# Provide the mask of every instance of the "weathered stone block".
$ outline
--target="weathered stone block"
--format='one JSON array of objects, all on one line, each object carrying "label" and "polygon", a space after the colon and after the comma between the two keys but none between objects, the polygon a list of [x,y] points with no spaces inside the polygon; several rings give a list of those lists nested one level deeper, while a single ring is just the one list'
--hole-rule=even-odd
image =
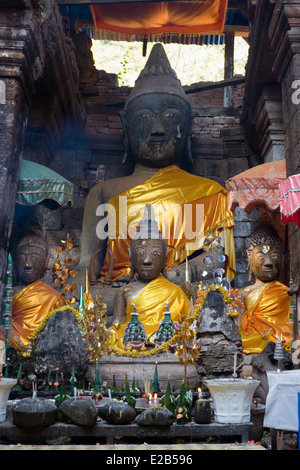
[{"label": "weathered stone block", "polygon": [[242,222],[236,221],[235,224],[235,226],[233,230],[235,238],[236,237],[250,237],[252,233],[253,229],[253,224],[250,222]]},{"label": "weathered stone block", "polygon": [[59,409],[63,415],[70,419],[73,423],[80,426],[90,427],[96,425],[98,415],[98,411],[94,403],[91,398],[83,399],[79,399],[72,398],[65,400],[60,404]]}]

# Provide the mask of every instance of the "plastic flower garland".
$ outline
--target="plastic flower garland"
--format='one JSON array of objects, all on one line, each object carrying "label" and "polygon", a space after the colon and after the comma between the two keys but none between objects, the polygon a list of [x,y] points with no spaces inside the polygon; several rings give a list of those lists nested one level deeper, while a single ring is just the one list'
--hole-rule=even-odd
[{"label": "plastic flower garland", "polygon": [[[211,284],[207,290],[198,291],[197,298],[193,312],[185,321],[185,328],[191,326],[195,320],[197,320],[205,302],[208,294],[211,291],[216,291],[222,294],[225,304],[230,305],[228,312],[228,315],[232,317],[237,317],[239,314],[237,308],[243,308],[241,298],[238,294],[238,289],[232,290],[228,293],[226,289],[219,285]],[[148,350],[139,351],[135,350],[126,350],[113,346],[109,349],[108,354],[113,353],[122,356],[138,358],[139,357],[148,357],[166,351],[174,344],[180,342],[181,336],[181,329],[172,338],[163,344],[155,348]],[[69,305],[65,305],[55,309],[48,313],[40,324],[28,338],[32,342],[36,340],[38,334],[45,326],[52,315],[59,311],[68,310],[74,313],[73,314],[82,332],[85,328],[79,310]],[[27,351],[18,351],[24,357],[31,357],[30,347]]]},{"label": "plastic flower garland", "polygon": [[[207,296],[210,291],[216,291],[221,293],[223,297],[225,304],[231,304],[233,300],[231,296],[223,287],[219,285],[211,284],[207,290],[199,291],[198,290],[196,304],[192,314],[185,320],[185,327],[191,326],[194,321],[197,320],[205,302]],[[145,357],[155,355],[161,352],[168,350],[170,346],[180,341],[181,335],[180,331],[169,340],[163,344],[158,347],[146,351],[128,350],[124,350],[113,345],[110,352],[122,356],[139,358],[137,357]],[[240,314],[232,309],[227,314],[233,317]],[[232,290],[231,294],[235,294],[239,291]]]}]

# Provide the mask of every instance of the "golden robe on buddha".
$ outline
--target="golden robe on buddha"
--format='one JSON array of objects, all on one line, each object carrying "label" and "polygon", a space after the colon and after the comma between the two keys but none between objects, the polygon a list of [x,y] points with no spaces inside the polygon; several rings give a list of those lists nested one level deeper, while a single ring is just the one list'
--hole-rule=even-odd
[{"label": "golden robe on buddha", "polygon": [[260,353],[270,341],[276,342],[278,334],[282,334],[282,339],[289,347],[291,340],[289,322],[289,313],[290,299],[287,293],[288,289],[285,285],[277,281],[272,281],[265,284],[248,295],[245,301],[247,311],[243,314],[241,322],[240,331],[243,347],[244,354]]},{"label": "golden robe on buddha", "polygon": [[40,280],[37,280],[14,295],[12,302],[12,329],[10,342],[13,347],[20,351],[25,351],[30,345],[30,340],[27,338],[35,331],[46,316],[50,312],[54,309],[64,305],[63,298],[60,293],[47,284]]},{"label": "golden robe on buddha", "polygon": [[[158,226],[169,248],[166,268],[170,269],[185,260],[188,248],[188,255],[202,248],[205,237],[211,232],[215,238],[220,234],[228,260],[227,277],[231,280],[235,274],[235,250],[232,229],[234,225],[233,214],[227,209],[227,191],[220,185],[212,180],[191,174],[181,169],[175,164],[159,170],[155,175],[142,183],[111,198],[109,202],[115,209],[116,221],[115,237],[108,238],[108,247],[114,256],[114,268],[112,280],[116,280],[120,277],[130,275],[128,248],[142,217],[146,204],[151,203]],[[106,255],[100,276],[105,277],[108,270],[110,257]],[[203,217],[197,215],[197,209],[198,205],[203,205]],[[120,207],[121,197],[126,203],[127,211]],[[129,226],[132,231],[129,237],[125,231]],[[196,218],[201,222],[198,226]],[[192,249],[188,246],[192,241]]]},{"label": "golden robe on buddha", "polygon": [[124,348],[122,340],[127,322],[131,320],[131,314],[136,305],[136,310],[139,315],[138,319],[143,323],[148,342],[157,330],[161,321],[164,317],[163,313],[166,309],[166,303],[168,300],[172,320],[176,322],[181,315],[187,316],[190,308],[190,302],[181,288],[167,280],[164,276],[160,275],[155,279],[151,281],[143,288],[132,295],[127,303],[126,314],[126,322],[117,329],[113,325],[111,329],[114,339],[118,340],[114,345],[119,348]]}]

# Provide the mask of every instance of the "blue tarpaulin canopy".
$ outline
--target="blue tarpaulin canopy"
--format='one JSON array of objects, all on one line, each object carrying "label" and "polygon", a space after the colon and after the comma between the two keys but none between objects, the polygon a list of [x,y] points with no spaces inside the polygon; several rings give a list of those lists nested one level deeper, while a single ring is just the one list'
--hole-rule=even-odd
[{"label": "blue tarpaulin canopy", "polygon": [[21,166],[20,176],[18,181],[16,202],[19,204],[28,206],[38,204],[46,200],[51,200],[56,202],[60,205],[73,204],[73,184],[57,173],[43,165],[31,161],[23,160]]}]

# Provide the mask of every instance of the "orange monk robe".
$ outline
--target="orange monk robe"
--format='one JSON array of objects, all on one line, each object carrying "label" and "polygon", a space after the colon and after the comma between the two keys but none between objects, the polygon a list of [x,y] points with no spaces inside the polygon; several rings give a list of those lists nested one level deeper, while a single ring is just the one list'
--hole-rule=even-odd
[{"label": "orange monk robe", "polygon": [[240,331],[243,347],[244,354],[256,353],[260,353],[270,341],[277,342],[278,333],[282,335],[282,340],[285,341],[286,345],[290,346],[291,340],[289,322],[289,314],[290,298],[287,293],[288,289],[285,285],[277,281],[273,281],[265,284],[248,295],[245,301],[247,311],[243,314],[241,322]]},{"label": "orange monk robe", "polygon": [[126,323],[122,324],[118,330],[113,326],[111,330],[118,341],[114,344],[119,348],[123,348],[122,340],[127,322],[131,320],[134,307],[136,305],[136,312],[139,314],[138,319],[143,323],[148,342],[157,330],[161,321],[164,317],[163,313],[166,311],[166,303],[168,300],[172,320],[176,322],[182,316],[188,316],[190,308],[190,302],[181,288],[167,280],[164,276],[160,275],[155,279],[151,281],[143,288],[132,295],[127,303],[126,314]]},{"label": "orange monk robe", "polygon": [[21,291],[15,294],[12,300],[12,318],[11,345],[22,352],[30,346],[30,341],[28,338],[37,328],[49,312],[65,304],[64,303],[62,295],[50,286],[42,281],[38,280],[22,289]]},{"label": "orange monk robe", "polygon": [[[235,251],[233,233],[234,222],[232,213],[227,208],[227,191],[218,183],[206,178],[191,174],[181,169],[176,165],[171,165],[159,171],[152,177],[142,183],[111,198],[109,204],[114,207],[115,221],[115,235],[108,238],[108,246],[114,257],[113,281],[130,274],[130,270],[128,249],[143,216],[146,204],[151,203],[158,226],[169,248],[166,266],[168,270],[183,262],[187,255],[191,255],[194,251],[202,249],[204,240],[210,232],[215,238],[220,234],[228,260],[227,277],[231,280],[235,275],[236,266],[235,261]],[[109,267],[110,256],[106,255],[100,276],[105,277]],[[202,205],[203,213],[197,212]],[[124,231],[129,229],[129,234]]]}]

